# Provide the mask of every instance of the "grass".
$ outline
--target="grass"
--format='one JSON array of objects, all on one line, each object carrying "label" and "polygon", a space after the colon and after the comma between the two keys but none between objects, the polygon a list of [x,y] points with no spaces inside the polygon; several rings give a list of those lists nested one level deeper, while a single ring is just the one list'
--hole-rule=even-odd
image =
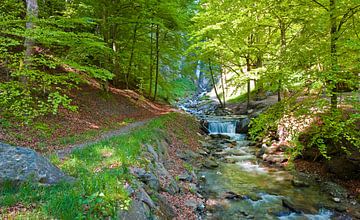
[{"label": "grass", "polygon": [[[52,186],[45,186],[32,183],[26,183],[16,186],[10,183],[5,183],[0,186],[0,219],[8,218],[21,219],[103,219],[109,217],[115,217],[117,212],[121,208],[125,208],[129,205],[130,199],[125,187],[125,182],[131,182],[132,177],[129,173],[129,167],[135,165],[141,166],[145,163],[139,158],[141,151],[141,147],[143,143],[155,143],[156,139],[159,134],[158,129],[165,128],[165,124],[171,124],[177,116],[177,114],[169,114],[153,120],[145,126],[125,135],[114,137],[108,140],[91,145],[86,148],[76,151],[68,158],[64,161],[61,161],[54,155],[50,157],[53,163],[57,165],[61,170],[77,179],[74,183],[62,183]],[[20,204],[26,208],[16,213],[16,216],[8,216],[9,208],[18,206]]]},{"label": "grass", "polygon": [[[245,94],[242,94],[236,97],[229,99],[227,102],[231,104],[237,103],[241,103],[246,101],[247,99],[247,93],[243,93]],[[250,92],[251,98],[251,99],[255,99],[254,98],[256,94],[256,91],[252,91]]]},{"label": "grass", "polygon": [[103,131],[105,131],[105,129],[103,130],[89,130],[84,132],[80,134],[74,134],[60,138],[56,141],[56,145],[65,146],[72,145],[83,142],[83,141],[88,140],[94,139],[94,137],[97,137]]}]

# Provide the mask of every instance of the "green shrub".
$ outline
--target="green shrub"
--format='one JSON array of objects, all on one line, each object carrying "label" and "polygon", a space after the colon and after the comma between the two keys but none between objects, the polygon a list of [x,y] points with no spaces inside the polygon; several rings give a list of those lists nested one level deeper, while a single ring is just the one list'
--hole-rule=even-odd
[{"label": "green shrub", "polygon": [[283,101],[274,105],[269,108],[264,112],[258,116],[258,117],[251,120],[249,134],[250,134],[250,138],[254,140],[263,138],[271,131],[277,131],[278,124],[281,118],[283,117],[287,110],[286,107],[288,105],[287,102]]},{"label": "green shrub", "polygon": [[356,150],[360,150],[360,136],[359,131],[360,115],[356,113],[346,113],[345,111],[338,109],[319,115],[319,119],[314,123],[306,133],[309,138],[300,143],[304,145],[303,147],[310,148],[317,148],[323,157],[330,159],[332,154],[337,154],[340,152],[350,155],[352,151]]}]

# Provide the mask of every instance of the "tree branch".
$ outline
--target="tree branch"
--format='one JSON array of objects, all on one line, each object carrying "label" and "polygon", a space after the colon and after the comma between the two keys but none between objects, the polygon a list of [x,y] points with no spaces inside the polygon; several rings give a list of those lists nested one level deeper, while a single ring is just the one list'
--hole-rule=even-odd
[{"label": "tree branch", "polygon": [[317,4],[323,8],[327,11],[329,11],[329,9],[318,1],[317,0],[313,0],[311,1]]},{"label": "tree branch", "polygon": [[348,10],[343,16],[339,24],[338,29],[337,31],[339,32],[344,24],[353,16],[358,12],[359,12],[360,8],[360,5],[358,5],[349,9]]},{"label": "tree branch", "polygon": [[356,30],[355,18],[353,16],[352,21],[353,19],[353,25],[355,33],[358,39],[360,39],[359,36],[358,32]]}]

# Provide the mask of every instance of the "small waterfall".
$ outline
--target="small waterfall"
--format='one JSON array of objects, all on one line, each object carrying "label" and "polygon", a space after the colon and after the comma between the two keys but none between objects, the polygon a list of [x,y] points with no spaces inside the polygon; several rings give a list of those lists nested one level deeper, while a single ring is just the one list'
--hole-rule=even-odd
[{"label": "small waterfall", "polygon": [[208,128],[209,132],[213,134],[235,134],[236,132],[237,121],[209,121]]}]

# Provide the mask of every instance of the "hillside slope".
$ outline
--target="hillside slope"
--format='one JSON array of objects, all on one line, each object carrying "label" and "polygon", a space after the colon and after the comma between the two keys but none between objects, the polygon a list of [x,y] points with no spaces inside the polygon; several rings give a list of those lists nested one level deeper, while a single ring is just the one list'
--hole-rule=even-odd
[{"label": "hillside slope", "polygon": [[13,145],[30,147],[40,152],[50,152],[56,149],[61,149],[67,146],[83,142],[84,140],[89,141],[94,140],[103,133],[110,130],[114,130],[135,121],[139,121],[154,117],[168,112],[173,110],[168,106],[150,102],[140,95],[133,91],[113,88],[107,93],[101,90],[99,84],[92,82],[92,83],[80,85],[78,89],[73,89],[69,95],[73,100],[73,104],[79,107],[75,113],[65,109],[61,109],[57,115],[50,115],[36,119],[33,123],[26,125],[0,117],[0,142],[8,143]]}]

